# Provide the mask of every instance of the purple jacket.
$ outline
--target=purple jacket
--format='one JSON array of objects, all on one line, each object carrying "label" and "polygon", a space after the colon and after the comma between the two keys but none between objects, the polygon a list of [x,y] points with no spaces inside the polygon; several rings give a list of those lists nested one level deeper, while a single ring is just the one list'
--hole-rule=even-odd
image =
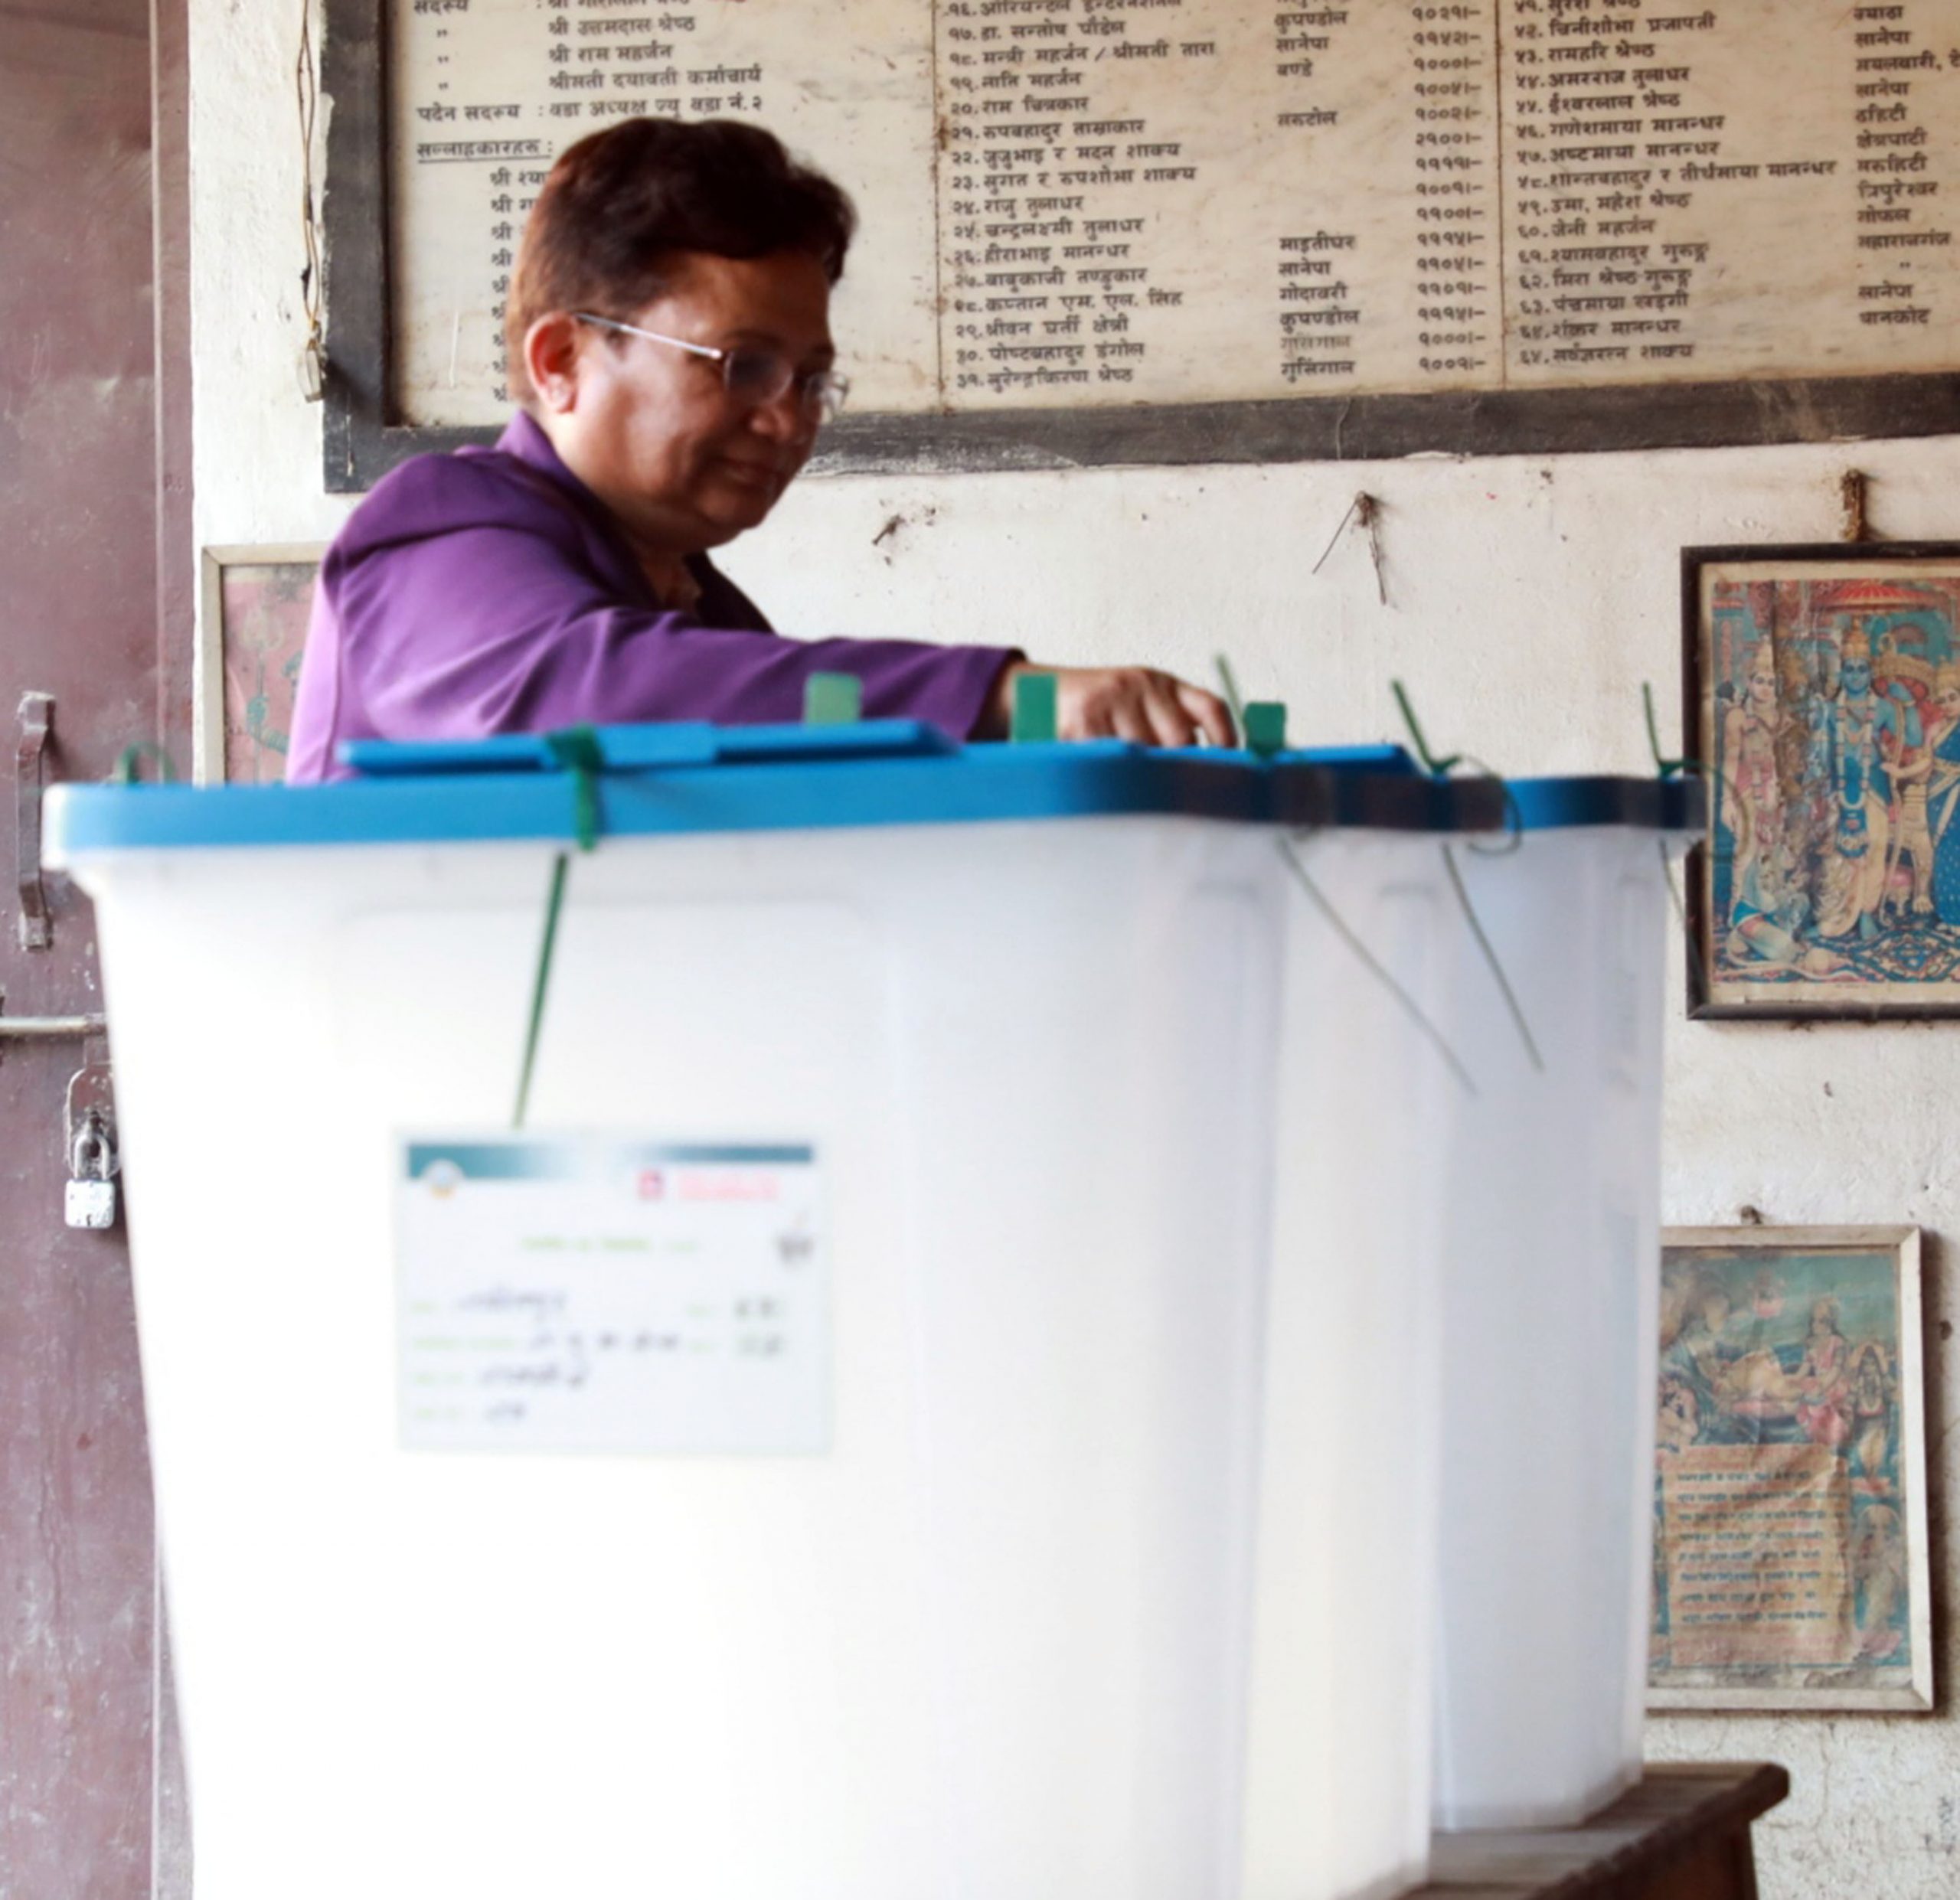
[{"label": "purple jacket", "polygon": [[866,717],[914,717],[963,739],[971,734],[1011,649],[832,638],[802,642],[779,637],[746,596],[701,555],[688,563],[703,592],[691,611],[662,606],[603,507],[564,465],[535,421],[520,413],[494,447],[413,459],[385,477],[350,517],[324,557],[301,670],[286,775],[291,784],[345,776],[334,749],[350,739],[471,738],[576,725],[700,719],[723,723],[793,723],[801,718],[805,681],[817,671],[850,672],[861,678]]}]

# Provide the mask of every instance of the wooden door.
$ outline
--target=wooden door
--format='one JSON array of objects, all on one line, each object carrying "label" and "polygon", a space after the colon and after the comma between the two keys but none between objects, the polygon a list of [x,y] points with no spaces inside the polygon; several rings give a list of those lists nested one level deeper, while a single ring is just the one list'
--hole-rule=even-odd
[{"label": "wooden door", "polygon": [[[0,827],[18,846],[0,860],[0,1892],[9,1900],[134,1900],[187,1890],[181,1800],[168,1768],[172,1724],[158,1719],[159,1670],[149,1475],[124,1230],[72,1231],[64,1223],[67,1091],[91,1050],[82,1037],[9,1036],[21,1018],[89,1017],[102,1008],[89,907],[79,894],[49,877],[38,926],[31,804],[21,822],[22,779],[103,777],[129,743],[163,739],[181,750],[188,630],[159,603],[188,599],[188,546],[159,561],[159,439],[181,459],[188,364],[181,347],[181,220],[164,242],[168,374],[159,379],[158,154],[181,160],[182,0],[0,0]],[[39,745],[16,710],[30,693],[51,698],[51,722]],[[155,137],[153,52],[171,109]],[[188,490],[178,481],[167,522],[179,531]],[[159,385],[175,404],[160,432]]]}]

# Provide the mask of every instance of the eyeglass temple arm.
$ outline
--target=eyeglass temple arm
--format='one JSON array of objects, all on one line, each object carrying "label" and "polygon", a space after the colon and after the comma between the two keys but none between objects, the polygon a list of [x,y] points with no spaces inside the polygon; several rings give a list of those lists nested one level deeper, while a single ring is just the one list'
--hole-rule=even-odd
[{"label": "eyeglass temple arm", "polygon": [[590,313],[576,312],[577,319],[617,331],[657,341],[710,361],[722,361],[730,353],[723,348],[701,344]]}]

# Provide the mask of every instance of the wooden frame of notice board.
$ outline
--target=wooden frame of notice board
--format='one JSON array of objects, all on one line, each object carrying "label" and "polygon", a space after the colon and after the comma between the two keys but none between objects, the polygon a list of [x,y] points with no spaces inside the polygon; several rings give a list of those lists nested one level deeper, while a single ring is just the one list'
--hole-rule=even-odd
[{"label": "wooden frame of notice board", "polygon": [[[1960,374],[1920,373],[1801,380],[1754,379],[1549,390],[1489,390],[906,415],[844,415],[826,429],[810,468],[817,473],[900,473],[1386,459],[1430,452],[1469,455],[1747,445],[1960,433]],[[332,100],[323,209],[328,351],[323,439],[324,484],[328,492],[362,491],[409,455],[494,440],[495,428],[407,426],[392,410],[385,0],[326,0],[322,86]]]}]

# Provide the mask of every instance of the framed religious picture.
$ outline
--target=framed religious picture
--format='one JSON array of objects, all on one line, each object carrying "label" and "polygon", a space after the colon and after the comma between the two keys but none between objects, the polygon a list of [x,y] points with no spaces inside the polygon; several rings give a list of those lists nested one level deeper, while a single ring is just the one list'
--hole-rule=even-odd
[{"label": "framed religious picture", "polygon": [[208,547],[203,553],[194,748],[196,782],[275,783],[282,781],[300,661],[323,544]]},{"label": "framed religious picture", "polygon": [[1740,1227],[1669,1229],[1663,1233],[1652,1622],[1648,1706],[1657,1709],[1929,1711],[1933,1699],[1917,1229]]},{"label": "framed religious picture", "polygon": [[1692,548],[1683,553],[1687,755],[1704,770],[1711,795],[1710,837],[1690,863],[1690,1014],[1702,1017],[1897,1017],[1960,1015],[1960,543]]}]

